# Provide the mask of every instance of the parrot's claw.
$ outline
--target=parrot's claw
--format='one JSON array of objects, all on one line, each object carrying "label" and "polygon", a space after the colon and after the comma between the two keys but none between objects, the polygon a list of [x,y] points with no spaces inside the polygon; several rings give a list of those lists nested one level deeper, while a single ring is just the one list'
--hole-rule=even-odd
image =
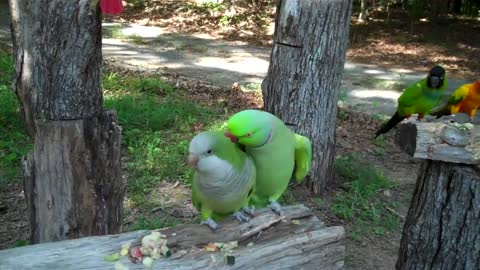
[{"label": "parrot's claw", "polygon": [[242,213],[242,211],[238,211],[234,213],[233,212],[233,216],[237,219],[239,223],[247,222],[251,219],[250,218]]},{"label": "parrot's claw", "polygon": [[267,206],[278,215],[282,216],[283,214],[283,210],[282,212],[281,206],[278,202],[274,201],[273,201]]},{"label": "parrot's claw", "polygon": [[219,226],[213,219],[209,218],[208,219],[202,222],[201,223],[201,224],[205,224],[213,231],[215,231]]},{"label": "parrot's claw", "polygon": [[250,216],[254,217],[255,207],[256,206],[252,206],[250,207],[246,207],[242,208],[242,211],[246,214],[250,215]]}]

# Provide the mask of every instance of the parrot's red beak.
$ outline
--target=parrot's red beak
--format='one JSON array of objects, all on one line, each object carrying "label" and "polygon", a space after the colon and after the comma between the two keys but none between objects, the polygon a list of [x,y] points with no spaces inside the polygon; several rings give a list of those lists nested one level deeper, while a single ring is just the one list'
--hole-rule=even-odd
[{"label": "parrot's red beak", "polygon": [[188,158],[188,165],[193,168],[195,168],[197,165],[199,159],[198,156],[191,154],[190,154]]},{"label": "parrot's red beak", "polygon": [[238,138],[236,137],[228,131],[226,131],[225,134],[226,137],[229,138],[232,142],[236,143],[238,140]]}]

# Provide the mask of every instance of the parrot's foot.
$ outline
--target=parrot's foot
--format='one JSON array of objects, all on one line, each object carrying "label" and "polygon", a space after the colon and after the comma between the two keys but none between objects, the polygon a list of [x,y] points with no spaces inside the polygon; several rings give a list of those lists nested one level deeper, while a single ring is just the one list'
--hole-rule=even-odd
[{"label": "parrot's foot", "polygon": [[206,224],[211,230],[215,231],[219,226],[213,219],[209,218],[208,219],[200,223],[202,224]]},{"label": "parrot's foot", "polygon": [[233,215],[238,221],[240,223],[247,222],[251,219],[248,216],[244,215],[242,211],[240,210],[241,211],[234,212]]},{"label": "parrot's foot", "polygon": [[254,217],[255,207],[256,206],[252,206],[250,207],[246,207],[242,208],[242,211],[247,214],[253,217]]},{"label": "parrot's foot", "polygon": [[271,201],[269,205],[268,206],[269,208],[277,214],[281,216],[283,215],[283,210],[282,212],[281,205],[276,201]]}]

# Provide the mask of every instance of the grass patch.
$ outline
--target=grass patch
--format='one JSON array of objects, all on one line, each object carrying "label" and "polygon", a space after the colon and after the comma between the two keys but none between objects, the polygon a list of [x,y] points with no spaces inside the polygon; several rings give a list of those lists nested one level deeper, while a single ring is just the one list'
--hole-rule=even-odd
[{"label": "grass patch", "polygon": [[13,182],[19,176],[20,168],[20,161],[23,155],[25,155],[31,146],[29,138],[25,134],[21,117],[18,111],[19,105],[16,97],[13,93],[11,87],[11,81],[13,69],[13,60],[11,55],[0,50],[0,189],[4,188],[6,184]]},{"label": "grass patch", "polygon": [[380,136],[382,137],[379,137],[373,141],[374,146],[373,149],[373,153],[377,156],[381,156],[385,154],[386,150],[386,149],[389,144],[387,140],[384,136]]},{"label": "grass patch", "polygon": [[131,226],[131,230],[152,230],[160,228],[173,227],[179,224],[180,224],[179,220],[172,218],[147,218],[143,216],[139,216],[141,217],[138,217],[135,223]]},{"label": "grass patch", "polygon": [[125,36],[122,31],[122,27],[117,25],[113,25],[115,26],[104,26],[102,30],[103,30],[103,37],[108,38],[117,39],[121,39],[125,38]]},{"label": "grass patch", "polygon": [[127,36],[126,39],[134,44],[138,45],[142,45],[147,44],[147,43],[143,37],[137,34],[134,34]]},{"label": "grass patch", "polygon": [[148,201],[148,195],[160,181],[180,181],[189,186],[192,172],[185,164],[188,150],[188,144],[193,136],[193,126],[200,123],[209,128],[221,121],[224,114],[223,110],[200,106],[184,100],[171,85],[154,76],[144,76],[122,75],[106,71],[104,75],[102,84],[104,91],[105,107],[115,109],[118,114],[119,121],[122,127],[123,143],[128,152],[128,161],[127,166],[129,175],[128,192],[133,207],[153,207]]},{"label": "grass patch", "polygon": [[373,166],[356,155],[348,155],[337,158],[335,164],[336,170],[346,179],[346,191],[342,192],[336,197],[332,206],[332,211],[341,218],[352,223],[352,238],[356,238],[365,233],[372,233],[381,235],[388,231],[396,230],[399,226],[399,220],[397,216],[389,212],[387,207],[394,208],[398,207],[398,203],[383,200],[379,193],[381,191],[393,187],[391,180]]}]

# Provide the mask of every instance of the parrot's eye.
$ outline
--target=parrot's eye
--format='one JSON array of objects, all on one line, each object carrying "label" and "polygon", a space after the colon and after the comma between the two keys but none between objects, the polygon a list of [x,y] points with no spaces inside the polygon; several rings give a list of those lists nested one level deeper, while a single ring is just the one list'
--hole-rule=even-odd
[{"label": "parrot's eye", "polygon": [[210,149],[208,151],[207,149],[207,154],[210,154],[208,155],[212,154],[213,151]]},{"label": "parrot's eye", "polygon": [[247,137],[251,137],[252,136],[252,132],[250,132],[246,134]]}]

